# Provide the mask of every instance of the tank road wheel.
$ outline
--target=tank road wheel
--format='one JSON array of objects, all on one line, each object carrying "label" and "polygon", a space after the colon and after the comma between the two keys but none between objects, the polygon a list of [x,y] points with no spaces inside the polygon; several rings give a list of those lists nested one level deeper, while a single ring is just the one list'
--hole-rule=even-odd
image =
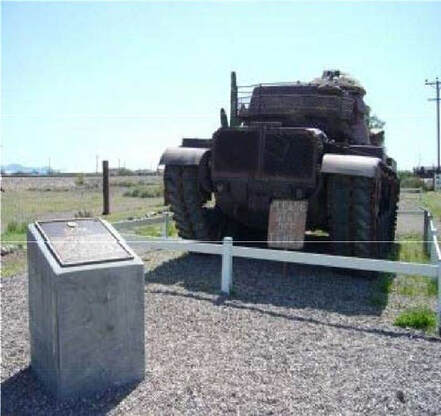
[{"label": "tank road wheel", "polygon": [[178,231],[179,236],[186,239],[193,239],[209,241],[216,241],[221,239],[223,226],[225,219],[223,215],[218,208],[208,208],[203,206],[205,202],[204,196],[200,191],[198,180],[198,168],[195,166],[166,166],[164,174],[165,199],[170,206]]},{"label": "tank road wheel", "polygon": [[342,175],[330,175],[328,182],[328,218],[329,230],[334,253],[339,255],[365,257],[378,257],[378,242],[380,235],[379,194],[379,181],[374,178],[354,177]]}]

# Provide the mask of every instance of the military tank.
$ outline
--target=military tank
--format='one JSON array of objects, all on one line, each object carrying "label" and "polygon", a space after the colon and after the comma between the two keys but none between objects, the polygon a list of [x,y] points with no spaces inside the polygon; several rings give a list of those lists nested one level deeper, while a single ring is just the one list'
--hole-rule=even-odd
[{"label": "military tank", "polygon": [[395,234],[399,185],[395,161],[385,154],[383,131],[369,131],[368,122],[370,109],[364,102],[365,90],[356,79],[338,70],[326,70],[320,77],[307,82],[269,83],[238,87],[235,72],[231,73],[231,96],[229,121],[225,109],[220,110],[220,128],[214,132],[211,138],[183,138],[181,146],[166,149],[159,163],[164,166],[164,197],[172,212],[180,236],[185,239],[216,241],[227,235],[239,240],[265,241],[269,247],[289,249],[302,249],[307,231],[321,230],[329,234],[333,253],[341,255],[367,257],[383,257],[388,254]]}]

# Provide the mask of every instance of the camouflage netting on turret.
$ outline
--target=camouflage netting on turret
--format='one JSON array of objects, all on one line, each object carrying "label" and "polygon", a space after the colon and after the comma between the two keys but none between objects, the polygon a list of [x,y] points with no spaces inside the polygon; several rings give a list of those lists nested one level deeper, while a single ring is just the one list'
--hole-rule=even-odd
[{"label": "camouflage netting on turret", "polygon": [[278,84],[257,86],[253,90],[248,108],[242,107],[238,116],[249,121],[261,120],[280,121],[284,126],[299,127],[308,126],[318,128],[325,132],[330,138],[340,142],[345,142],[353,144],[370,144],[367,120],[369,109],[363,101],[365,90],[357,80],[339,71],[324,71],[323,75],[309,83]]}]

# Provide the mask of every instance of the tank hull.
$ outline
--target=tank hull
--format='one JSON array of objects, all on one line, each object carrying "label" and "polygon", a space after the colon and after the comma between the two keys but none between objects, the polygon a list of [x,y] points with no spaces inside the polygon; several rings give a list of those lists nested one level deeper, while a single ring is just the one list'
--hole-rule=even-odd
[{"label": "tank hull", "polygon": [[368,111],[362,99],[365,92],[362,87],[345,78],[335,82],[336,71],[330,71],[326,79],[308,84],[254,88],[248,107],[241,105],[234,82],[232,86],[232,103],[231,126],[226,121],[225,111],[221,111],[221,126],[210,139],[184,139],[180,147],[166,150],[160,162],[165,165],[165,200],[173,212],[179,234],[183,238],[216,241],[227,235],[240,240],[277,238],[287,242],[284,248],[300,248],[299,237],[306,230],[319,229],[329,234],[335,253],[350,256],[379,257],[387,254],[394,239],[399,188],[395,162],[386,156],[383,146],[371,145],[365,119]]}]

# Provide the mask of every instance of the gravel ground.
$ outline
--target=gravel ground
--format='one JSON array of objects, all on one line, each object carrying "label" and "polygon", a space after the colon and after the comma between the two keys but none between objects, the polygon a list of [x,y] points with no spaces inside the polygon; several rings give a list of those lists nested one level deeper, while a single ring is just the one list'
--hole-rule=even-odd
[{"label": "gravel ground", "polygon": [[364,414],[379,415],[441,415],[441,339],[392,327],[389,306],[387,310],[374,306],[370,300],[375,290],[375,282],[360,276],[333,272],[328,269],[291,265],[284,274],[282,264],[242,259],[235,260],[235,295],[228,299],[219,296],[220,259],[212,256],[190,255],[166,252],[151,252],[146,255],[146,378],[142,383],[80,400],[57,403],[41,389],[28,367],[29,361],[26,275],[2,280],[2,415],[89,415],[98,414],[121,415],[169,414],[338,415]]}]

